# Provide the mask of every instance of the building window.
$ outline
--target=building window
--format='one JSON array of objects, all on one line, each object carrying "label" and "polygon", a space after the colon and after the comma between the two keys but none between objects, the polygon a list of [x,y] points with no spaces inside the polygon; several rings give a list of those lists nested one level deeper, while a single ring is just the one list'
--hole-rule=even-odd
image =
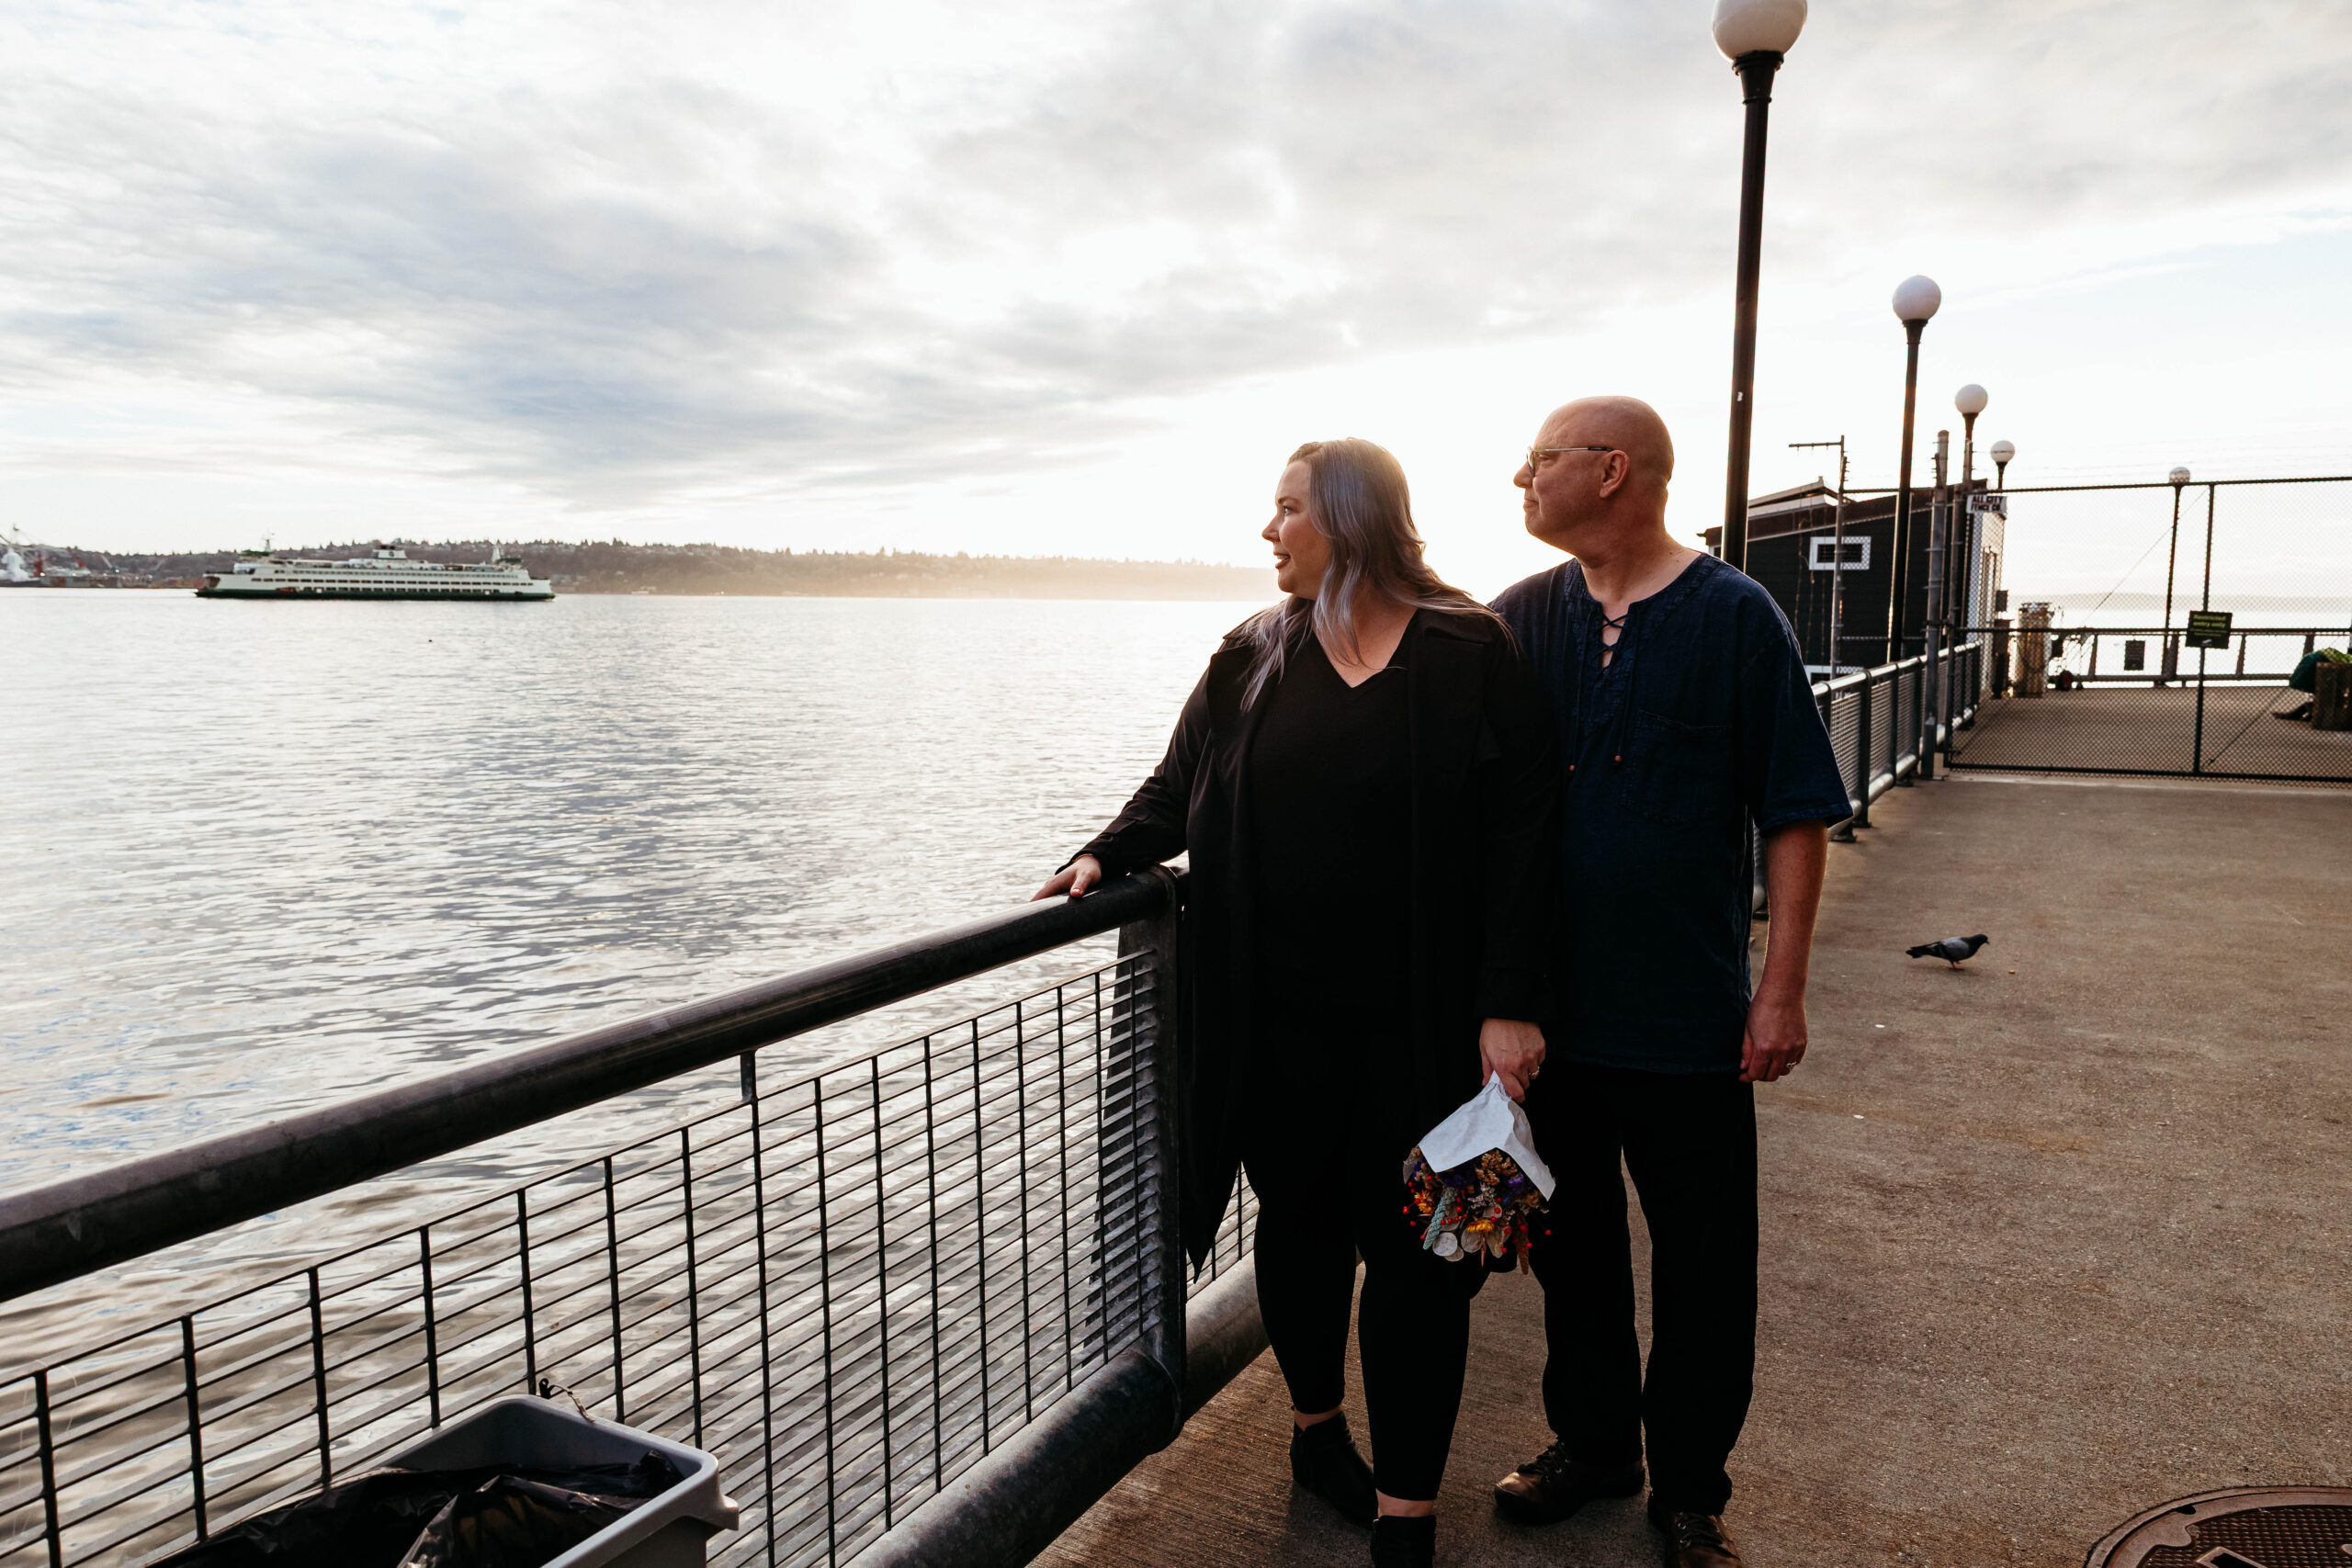
[{"label": "building window", "polygon": [[1834,534],[1811,536],[1809,563],[1812,570],[1830,571],[1838,569],[1839,544],[1843,546],[1843,570],[1868,570],[1871,564],[1871,538],[1867,536],[1849,536],[1840,541]]}]

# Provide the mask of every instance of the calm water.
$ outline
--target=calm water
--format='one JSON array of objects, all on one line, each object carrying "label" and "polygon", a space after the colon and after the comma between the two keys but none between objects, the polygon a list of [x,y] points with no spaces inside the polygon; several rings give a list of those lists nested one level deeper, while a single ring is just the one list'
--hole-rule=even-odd
[{"label": "calm water", "polygon": [[[1019,900],[1118,806],[1153,761],[1207,653],[1248,606],[1206,604],[575,597],[539,606],[388,604],[232,604],[163,592],[23,592],[0,596],[0,656],[15,678],[0,784],[11,831],[0,900],[3,1190],[20,1188],[919,933]],[[967,990],[987,1000],[1011,994],[1001,976]],[[1035,966],[1037,977],[1078,966],[1067,953]],[[842,1046],[816,1041],[787,1062]]]}]

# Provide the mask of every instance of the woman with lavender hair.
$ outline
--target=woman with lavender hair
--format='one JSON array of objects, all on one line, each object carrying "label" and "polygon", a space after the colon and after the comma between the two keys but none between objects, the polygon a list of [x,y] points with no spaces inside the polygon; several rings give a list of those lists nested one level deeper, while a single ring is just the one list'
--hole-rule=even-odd
[{"label": "woman with lavender hair", "polygon": [[[1372,1561],[1384,1568],[1432,1562],[1435,1500],[1463,1393],[1470,1302],[1484,1269],[1424,1252],[1406,1199],[1403,1167],[1418,1138],[1496,1075],[1517,1099],[1543,1062],[1555,923],[1557,761],[1549,721],[1509,632],[1496,616],[1426,566],[1402,468],[1384,447],[1356,439],[1306,444],[1284,466],[1266,529],[1284,599],[1228,634],[1186,703],[1164,760],[1115,819],[1036,894],[1081,897],[1104,880],[1190,852],[1183,942],[1189,1024],[1182,1204],[1187,1247],[1203,1259],[1243,1166],[1261,1205],[1253,1249],[1261,1312],[1294,1404],[1294,1480],[1373,1528]],[[1347,1329],[1357,1255],[1365,1266],[1357,1328],[1374,1464],[1358,1455],[1341,1411]]]}]

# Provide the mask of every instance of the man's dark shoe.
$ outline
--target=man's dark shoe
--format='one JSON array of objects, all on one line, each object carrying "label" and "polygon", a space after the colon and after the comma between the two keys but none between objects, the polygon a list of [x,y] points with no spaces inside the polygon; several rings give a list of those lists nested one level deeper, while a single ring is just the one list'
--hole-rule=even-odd
[{"label": "man's dark shoe", "polygon": [[1556,1441],[1541,1455],[1498,1483],[1495,1491],[1498,1506],[1506,1516],[1522,1523],[1545,1524],[1566,1519],[1592,1499],[1626,1497],[1639,1494],[1644,1483],[1644,1469],[1638,1461],[1623,1466],[1601,1466],[1577,1461],[1569,1456],[1566,1443]]},{"label": "man's dark shoe", "polygon": [[1435,1519],[1433,1516],[1403,1517],[1388,1516],[1375,1519],[1371,1540],[1371,1559],[1374,1568],[1434,1568]]},{"label": "man's dark shoe", "polygon": [[1347,1518],[1360,1524],[1372,1523],[1376,1513],[1376,1498],[1372,1472],[1352,1443],[1344,1412],[1303,1428],[1294,1427],[1290,1452],[1294,1482],[1327,1500]]},{"label": "man's dark shoe", "polygon": [[1741,1568],[1741,1560],[1720,1516],[1676,1511],[1660,1507],[1654,1493],[1647,1510],[1650,1521],[1664,1536],[1662,1561],[1666,1568]]}]

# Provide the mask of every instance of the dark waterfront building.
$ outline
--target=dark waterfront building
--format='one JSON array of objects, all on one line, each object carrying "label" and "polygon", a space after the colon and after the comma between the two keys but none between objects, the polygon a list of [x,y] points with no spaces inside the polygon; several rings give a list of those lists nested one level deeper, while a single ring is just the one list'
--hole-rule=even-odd
[{"label": "dark waterfront building", "polygon": [[[1840,529],[1832,488],[1817,481],[1755,499],[1750,505],[1747,571],[1770,592],[1796,631],[1807,665],[1818,675],[1838,664],[1852,668],[1886,660],[1896,497],[1883,494],[1849,499]],[[2003,604],[2001,559],[2005,546],[2005,499],[1975,480],[1948,560],[1955,627],[1989,626]],[[1895,653],[1903,657],[1920,651],[1928,595],[1928,543],[1935,509],[1932,488],[1922,488],[1913,495],[1913,523],[1905,548],[1908,562]],[[1830,649],[1833,596],[1842,578],[1842,660]],[[1714,526],[1704,533],[1706,548],[1720,555],[1722,530]],[[1844,570],[1837,570],[1841,541]]]}]

